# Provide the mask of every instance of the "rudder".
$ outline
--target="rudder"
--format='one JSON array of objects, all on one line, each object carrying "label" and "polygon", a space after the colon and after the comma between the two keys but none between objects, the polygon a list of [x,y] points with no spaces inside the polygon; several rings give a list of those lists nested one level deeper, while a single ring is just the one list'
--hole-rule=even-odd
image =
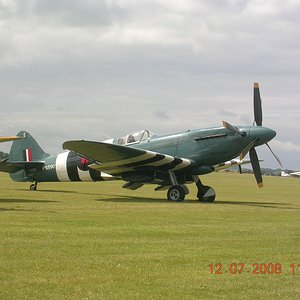
[{"label": "rudder", "polygon": [[28,161],[26,162],[35,161],[40,161],[45,160],[45,158],[49,156],[49,154],[44,152],[43,150],[36,141],[29,133],[25,131],[21,131],[16,135],[22,137],[22,139],[16,140],[13,143],[11,147],[9,157],[10,155],[10,160],[11,162],[18,161]]},{"label": "rudder", "polygon": [[16,135],[23,138],[14,141],[11,147],[9,155],[9,161],[6,162],[17,166],[19,165],[20,167],[18,171],[10,173],[10,177],[15,181],[23,182],[24,181],[28,181],[28,173],[30,169],[35,168],[45,160],[51,154],[46,153],[39,145],[36,141],[29,133],[25,131],[21,131]]}]

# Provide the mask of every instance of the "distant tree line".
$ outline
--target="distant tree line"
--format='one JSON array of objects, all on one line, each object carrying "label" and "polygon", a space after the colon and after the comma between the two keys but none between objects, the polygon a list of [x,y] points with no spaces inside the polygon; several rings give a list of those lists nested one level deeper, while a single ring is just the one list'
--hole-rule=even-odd
[{"label": "distant tree line", "polygon": [[[273,176],[281,176],[281,172],[283,171],[286,173],[290,173],[295,172],[294,170],[286,169],[284,170],[280,169],[262,168],[261,169],[262,175]],[[242,168],[242,173],[249,174],[253,174],[253,170],[251,169],[246,168]],[[224,171],[226,172],[239,172],[239,168],[237,167],[233,167],[231,168]]]}]

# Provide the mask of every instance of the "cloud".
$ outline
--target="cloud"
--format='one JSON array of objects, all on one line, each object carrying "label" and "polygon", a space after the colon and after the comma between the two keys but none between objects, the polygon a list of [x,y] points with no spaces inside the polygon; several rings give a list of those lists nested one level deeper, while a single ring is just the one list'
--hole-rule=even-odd
[{"label": "cloud", "polygon": [[261,84],[261,93],[263,101],[264,125],[276,129],[279,141],[290,141],[291,145],[277,142],[278,155],[289,158],[287,153],[297,153],[297,143],[299,139],[300,115],[299,99],[300,91],[300,41],[296,38],[300,32],[300,2],[295,0],[280,1],[238,0],[211,1],[133,0],[44,1],[0,0],[0,97],[4,104],[0,113],[2,134],[13,134],[22,129],[30,130],[55,152],[60,151],[61,140],[73,137],[80,138],[99,139],[108,132],[112,136],[120,136],[132,131],[147,128],[160,134],[188,129],[221,125],[221,120],[225,118],[231,123],[249,125],[253,123],[252,92],[252,83],[258,80]]},{"label": "cloud", "polygon": [[[228,67],[227,63],[234,62],[231,66],[233,72],[245,59],[245,53],[249,63],[246,67],[251,68],[251,64],[257,59],[261,59],[260,69],[265,66],[271,67],[270,60],[283,59],[279,55],[292,40],[295,45],[295,51],[299,44],[295,39],[290,39],[294,31],[294,24],[287,21],[295,5],[283,5],[277,0],[272,6],[270,2],[259,6],[257,1],[226,1],[220,5],[220,1],[212,1],[205,3],[194,1],[175,2],[171,1],[81,1],[72,1],[72,7],[68,1],[52,1],[31,1],[26,4],[22,1],[15,1],[13,5],[6,5],[6,12],[0,25],[4,33],[0,41],[6,45],[6,50],[2,50],[4,58],[2,64],[15,65],[19,63],[31,63],[37,60],[47,60],[51,62],[72,57],[82,59],[96,56],[97,51],[104,50],[106,55],[105,46],[116,47],[141,47],[143,52],[147,46],[173,49],[197,55],[206,55],[205,60],[213,66],[217,65],[221,68]],[[285,9],[281,14],[281,8],[291,6],[291,10]],[[253,45],[259,41],[259,52]],[[232,57],[229,61],[223,59],[228,55]],[[272,51],[271,47],[277,47],[277,52]],[[272,27],[267,21],[268,17],[272,22]],[[282,30],[277,30],[279,25]],[[264,59],[268,54],[268,59]]]},{"label": "cloud", "polygon": [[290,152],[295,152],[299,153],[300,151],[300,145],[297,145],[290,141],[284,142],[277,140],[273,140],[272,142],[272,146],[273,148],[279,151]]},{"label": "cloud", "polygon": [[170,119],[170,118],[167,113],[166,111],[162,110],[158,110],[154,111],[154,114],[157,118],[162,119]]}]

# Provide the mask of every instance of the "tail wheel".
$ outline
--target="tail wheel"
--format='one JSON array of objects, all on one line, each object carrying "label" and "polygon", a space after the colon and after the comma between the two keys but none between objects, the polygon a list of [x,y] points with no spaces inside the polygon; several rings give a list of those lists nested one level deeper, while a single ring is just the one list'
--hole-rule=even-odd
[{"label": "tail wheel", "polygon": [[169,188],[167,195],[168,200],[171,201],[183,201],[185,197],[186,193],[184,189],[184,188],[179,185],[174,185]]},{"label": "tail wheel", "polygon": [[198,196],[199,201],[204,202],[214,202],[214,201],[216,197],[216,193],[214,189],[212,187],[208,186],[204,186],[201,190],[202,191],[199,191],[197,196]]},{"label": "tail wheel", "polygon": [[30,186],[30,190],[33,191],[37,190],[37,183],[32,184]]}]

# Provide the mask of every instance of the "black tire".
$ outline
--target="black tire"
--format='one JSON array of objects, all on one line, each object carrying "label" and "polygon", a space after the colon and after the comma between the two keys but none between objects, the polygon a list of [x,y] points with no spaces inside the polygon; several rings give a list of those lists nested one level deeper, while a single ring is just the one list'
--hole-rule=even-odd
[{"label": "black tire", "polygon": [[35,191],[37,189],[37,185],[35,184],[31,184],[30,186],[30,190]]},{"label": "black tire", "polygon": [[199,191],[197,196],[198,196],[199,201],[204,202],[214,202],[214,201],[216,197],[216,193],[214,189],[212,187],[208,186],[204,186],[201,190],[202,191]]},{"label": "black tire", "polygon": [[183,201],[185,197],[186,194],[184,189],[179,185],[174,185],[169,188],[167,195],[169,201]]}]

